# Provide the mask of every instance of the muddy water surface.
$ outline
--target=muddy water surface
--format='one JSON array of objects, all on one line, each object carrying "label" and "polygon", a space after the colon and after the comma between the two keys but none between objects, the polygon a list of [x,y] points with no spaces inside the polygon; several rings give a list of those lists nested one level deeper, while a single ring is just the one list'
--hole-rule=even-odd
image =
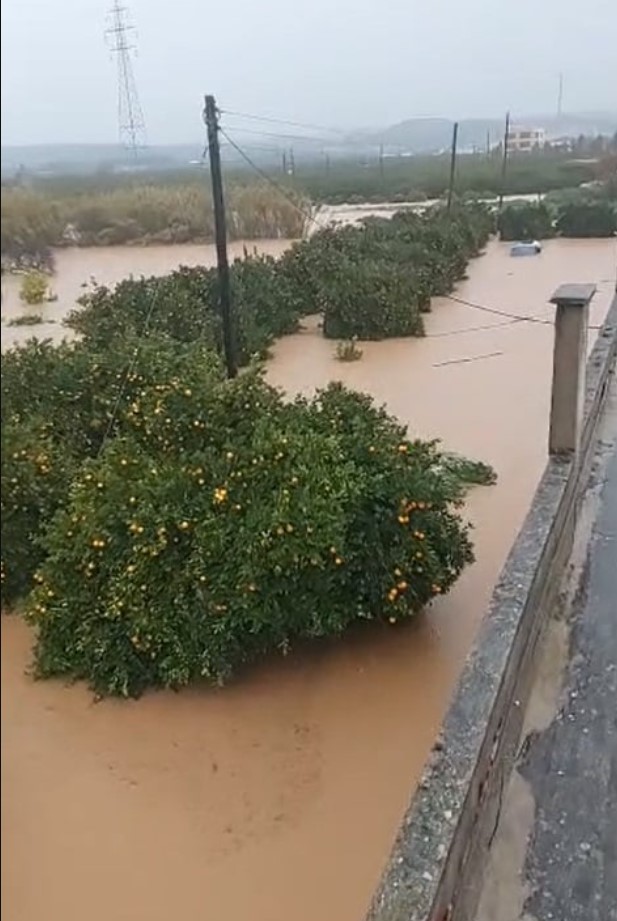
[{"label": "muddy water surface", "polygon": [[[34,336],[58,341],[70,335],[70,331],[63,328],[61,322],[92,283],[111,286],[131,275],[135,277],[165,274],[181,266],[216,265],[216,253],[213,245],[186,244],[175,246],[124,246],[62,249],[55,252],[55,273],[50,282],[50,287],[57,300],[46,304],[29,307],[21,302],[19,296],[20,276],[6,276],[2,278],[2,349]],[[245,249],[251,252],[255,250],[276,256],[281,254],[290,244],[290,240],[261,240],[257,241],[235,241],[229,245],[229,259],[241,258]],[[10,320],[29,314],[40,316],[44,322],[33,326],[10,326]]]},{"label": "muddy water surface", "polygon": [[[299,651],[285,660],[266,663],[221,692],[203,689],[149,695],[137,702],[94,702],[85,688],[33,682],[25,675],[31,638],[20,620],[2,617],[2,905],[11,921],[154,921],[178,917],[223,921],[360,921],[381,871],[401,815],[428,752],[505,555],[522,520],[545,459],[552,348],[551,322],[512,322],[506,317],[441,299],[427,319],[427,338],[364,344],[362,360],[341,365],[311,320],[302,332],[279,342],[269,369],[270,379],[290,391],[308,392],[334,378],[371,392],[418,435],[444,437],[447,447],[494,463],[500,476],[498,487],[474,490],[469,501],[478,558],[451,594],[413,624],[398,628],[370,628],[335,644]],[[615,246],[611,241],[551,241],[538,259],[512,259],[498,243],[470,267],[470,278],[456,292],[463,298],[493,310],[550,321],[553,313],[546,300],[563,281],[594,281],[600,287],[592,309],[592,325],[600,324],[614,290]],[[121,274],[156,270],[137,265],[137,257],[151,259],[153,250],[120,250]],[[101,267],[83,261],[83,273],[105,281]],[[179,259],[174,248],[157,270],[164,271]],[[107,249],[96,253],[102,264],[113,258]],[[72,276],[78,288],[79,267],[76,261]]]}]

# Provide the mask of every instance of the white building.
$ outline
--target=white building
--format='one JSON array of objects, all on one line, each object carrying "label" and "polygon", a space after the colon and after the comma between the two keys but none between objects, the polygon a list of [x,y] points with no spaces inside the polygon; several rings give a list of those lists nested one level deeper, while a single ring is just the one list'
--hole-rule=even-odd
[{"label": "white building", "polygon": [[515,127],[510,130],[508,144],[510,152],[529,152],[544,147],[546,140],[546,134],[544,129],[540,128],[519,128]]}]

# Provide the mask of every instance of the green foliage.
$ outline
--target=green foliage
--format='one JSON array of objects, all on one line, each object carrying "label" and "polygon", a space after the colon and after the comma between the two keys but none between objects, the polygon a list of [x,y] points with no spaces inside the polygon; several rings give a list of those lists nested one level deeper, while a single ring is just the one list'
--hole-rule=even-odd
[{"label": "green foliage", "polygon": [[[201,170],[183,170],[152,173],[136,181],[134,176],[57,177],[36,181],[32,190],[7,185],[2,194],[2,254],[13,264],[45,267],[50,264],[50,247],[75,242],[79,245],[104,245],[130,242],[171,243],[213,239],[213,216],[206,178]],[[278,194],[269,182],[256,182],[244,171],[227,168],[228,231],[232,240],[283,237],[301,238],[305,220],[296,205],[307,211],[311,201],[335,203],[349,202],[416,201],[443,196],[449,183],[449,155],[438,156],[390,157],[384,161],[347,159],[329,162],[297,162],[293,182],[286,182],[285,195]],[[540,153],[510,158],[505,194],[525,194],[573,187],[595,178],[595,163],[573,160],[568,154]],[[460,157],[457,169],[457,190],[459,194],[494,195],[501,186],[501,159],[498,153]],[[281,181],[280,173],[271,171],[277,183]]]},{"label": "green foliage", "polygon": [[[104,347],[113,339],[140,334],[144,328],[151,328],[182,342],[200,340],[218,351],[222,348],[222,331],[218,303],[218,282],[215,268],[180,268],[168,276],[125,280],[113,289],[99,287],[80,298],[80,307],[68,316],[66,324],[92,346]],[[291,280],[282,272],[279,264],[272,257],[246,255],[244,259],[235,261],[231,267],[232,297],[240,363],[245,364],[255,355],[264,355],[275,338],[294,331],[298,324],[298,294]]]},{"label": "green foliage", "polygon": [[522,240],[541,239],[558,235],[566,237],[609,237],[617,233],[617,199],[609,181],[593,183],[584,187],[549,193],[541,204],[516,203],[505,208],[500,219],[501,238],[505,240]]},{"label": "green foliage", "polygon": [[[322,164],[299,164],[293,182],[313,201],[336,204],[348,202],[419,201],[443,196],[448,187],[450,163],[449,153],[438,156],[388,157],[380,164],[378,156],[360,163],[347,160],[331,162],[327,171]],[[575,186],[594,178],[594,163],[573,160],[570,155],[539,152],[510,157],[509,161],[505,194],[528,194]],[[502,185],[501,172],[501,155],[496,151],[489,156],[482,154],[458,157],[456,180],[458,194],[472,193],[476,195],[495,196]]]},{"label": "green foliage", "polygon": [[612,237],[617,231],[617,203],[608,201],[584,202],[573,202],[562,205],[557,214],[557,230],[563,237]]},{"label": "green foliage", "polygon": [[[492,228],[492,217],[484,208],[469,204],[458,207],[449,215],[437,208],[422,216],[402,212],[389,220],[372,220],[359,227],[329,228],[294,246],[278,261],[268,256],[247,256],[231,266],[232,298],[240,364],[245,364],[254,356],[264,356],[273,340],[296,329],[303,314],[324,313],[324,334],[330,338],[378,339],[423,334],[422,312],[430,308],[430,296],[448,293],[465,272],[468,260],[482,249]],[[199,339],[220,352],[222,339],[217,276],[215,269],[185,268],[162,278],[128,279],[112,290],[102,287],[83,295],[80,309],[72,312],[65,323],[90,344],[102,347],[113,339],[137,334],[147,326],[186,343]]]},{"label": "green foliage", "polygon": [[[25,314],[11,319],[7,325],[11,327],[41,325],[44,321],[42,314]],[[52,320],[47,322],[53,322]]]},{"label": "green foliage", "polygon": [[13,603],[29,586],[29,577],[43,555],[38,541],[54,510],[66,501],[73,474],[86,459],[96,456],[105,440],[120,432],[144,386],[157,387],[161,379],[177,380],[187,362],[198,367],[205,387],[211,377],[220,379],[221,371],[218,359],[199,344],[183,345],[161,336],[153,336],[138,345],[130,336],[114,343],[114,347],[99,351],[79,343],[63,344],[56,347],[49,342],[31,340],[21,347],[9,350],[2,357],[2,514],[0,522],[3,573],[2,602]]},{"label": "green foliage", "polygon": [[[457,511],[468,482],[491,482],[491,469],[442,454],[435,443],[408,442],[403,428],[367,398],[334,385],[310,400],[287,401],[251,367],[231,382],[222,373],[216,273],[205,269],[182,269],[167,277],[125,281],[113,290],[95,288],[69,320],[80,340],[56,347],[33,340],[2,355],[2,601],[10,605],[33,587],[26,607],[37,628],[37,673],[85,678],[98,693],[135,694],[150,686],[180,686],[201,677],[222,684],[246,662],[306,638],[339,634],[357,620],[406,618],[449,589],[472,556],[469,534]],[[492,221],[485,211],[470,206],[447,215],[439,211],[320,234],[279,261],[255,257],[232,265],[232,282],[242,364],[265,352],[273,338],[295,329],[301,315],[322,308],[330,334],[335,323],[370,337],[421,332],[421,316],[432,294],[449,290],[487,239]]]},{"label": "green foliage", "polygon": [[49,249],[61,239],[63,224],[60,208],[56,203],[31,191],[19,188],[3,188],[1,206],[1,250],[3,258],[11,267],[31,267],[49,270],[54,265]]},{"label": "green foliage", "polygon": [[284,652],[300,639],[340,634],[356,620],[407,618],[449,587],[473,556],[468,533],[456,510],[465,488],[458,477],[443,475],[443,458],[436,445],[406,442],[403,429],[367,398],[333,385],[314,399],[287,403],[252,372],[204,387],[197,367],[187,367],[181,378],[142,389],[121,434],[106,445],[97,459],[85,464],[75,482],[66,509],[56,516],[43,541],[48,554],[27,608],[38,632],[36,662],[39,675],[63,675],[86,679],[97,693],[130,695],[152,686],[180,686],[201,678],[221,684],[246,663],[275,649]]},{"label": "green foliage", "polygon": [[[213,209],[205,177],[201,175],[181,184],[171,183],[160,177],[153,183],[116,184],[108,189],[80,188],[76,179],[71,186],[59,188],[43,183],[33,190],[7,187],[2,194],[2,254],[15,264],[47,264],[49,247],[73,243],[84,246],[125,244],[130,242],[155,243],[179,243],[195,240],[212,240],[214,236]],[[251,239],[301,236],[304,222],[302,210],[305,203],[301,194],[292,190],[285,196],[278,193],[268,183],[242,180],[230,184],[227,190],[228,232],[231,239]]]},{"label": "green foliage", "polygon": [[371,219],[361,226],[322,230],[308,240],[294,245],[281,261],[282,268],[295,282],[306,301],[301,312],[319,311],[324,314],[324,334],[330,338],[381,339],[396,336],[423,335],[422,313],[430,308],[430,296],[448,294],[465,272],[469,259],[478,253],[485,244],[492,228],[492,218],[484,208],[472,204],[455,208],[450,215],[439,208],[421,215],[401,211],[390,220]]},{"label": "green foliage", "polygon": [[[263,356],[275,338],[296,330],[301,316],[322,311],[326,337],[376,339],[392,336],[423,334],[421,313],[430,307],[430,295],[447,293],[464,274],[469,258],[479,252],[492,228],[492,219],[486,210],[469,204],[449,217],[437,209],[422,217],[405,213],[391,219],[370,221],[364,226],[327,229],[291,248],[279,261],[267,256],[247,256],[231,266],[232,297],[240,363],[245,365],[254,355]],[[99,347],[116,338],[138,333],[147,326],[186,343],[200,338],[214,349],[221,350],[222,335],[218,303],[218,283],[215,269],[184,268],[163,278],[128,279],[112,290],[102,287],[83,295],[80,309],[72,312],[65,322],[87,342]]]},{"label": "green foliage", "polygon": [[553,212],[544,202],[533,203],[527,202],[518,202],[504,208],[499,219],[499,228],[500,238],[505,241],[530,241],[544,239],[555,236]]},{"label": "green foliage", "polygon": [[339,361],[346,362],[351,362],[359,360],[362,358],[363,352],[357,345],[357,340],[354,338],[340,342],[339,342],[336,348],[336,356]]},{"label": "green foliage", "polygon": [[45,301],[48,293],[48,280],[45,274],[36,270],[31,270],[24,275],[21,283],[19,296],[21,300],[29,305],[40,305]]},{"label": "green foliage", "polygon": [[38,541],[43,526],[66,500],[72,479],[77,469],[76,459],[61,442],[54,438],[53,425],[40,416],[30,416],[22,421],[2,421],[1,502],[1,565],[2,579],[1,594],[2,604],[9,603],[24,595],[31,587],[33,574],[44,557],[44,552]]}]

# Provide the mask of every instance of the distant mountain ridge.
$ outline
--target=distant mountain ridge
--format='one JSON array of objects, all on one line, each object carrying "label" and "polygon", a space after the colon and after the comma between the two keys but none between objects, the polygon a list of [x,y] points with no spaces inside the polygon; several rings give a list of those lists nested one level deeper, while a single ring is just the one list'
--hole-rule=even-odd
[{"label": "distant mountain ridge", "polygon": [[[2,146],[2,176],[13,176],[22,168],[28,172],[58,174],[76,173],[91,174],[99,170],[122,170],[134,168],[137,164],[141,170],[174,169],[201,161],[204,142],[192,144],[153,145],[140,152],[136,162],[119,144],[51,144]],[[407,119],[382,129],[372,128],[349,132],[342,142],[333,143],[331,149],[335,156],[347,156],[383,145],[386,150],[417,154],[430,154],[448,148],[451,142],[454,120],[432,116]],[[585,135],[613,135],[617,129],[617,112],[522,116],[513,118],[513,125],[545,129],[548,138]],[[503,137],[504,119],[467,118],[459,121],[459,150],[485,149],[487,144],[496,145]],[[324,157],[324,146],[307,136],[306,140],[299,138],[292,142],[297,160]],[[258,145],[253,152],[250,142],[244,145],[255,159],[263,163],[279,161],[282,150],[290,147],[290,141],[282,139],[279,153],[271,143],[272,152],[264,156]]]},{"label": "distant mountain ridge", "polygon": [[[404,148],[411,153],[428,153],[447,148],[451,143],[454,120],[440,117],[419,117],[405,120],[379,131],[358,132],[351,136],[358,142],[370,142],[390,147]],[[617,129],[617,112],[579,113],[556,115],[513,116],[512,125],[545,129],[547,137],[576,137],[580,135],[612,135]],[[501,119],[489,119],[469,118],[459,120],[458,144],[460,148],[485,148],[488,139],[493,145],[503,137],[505,117]]]}]

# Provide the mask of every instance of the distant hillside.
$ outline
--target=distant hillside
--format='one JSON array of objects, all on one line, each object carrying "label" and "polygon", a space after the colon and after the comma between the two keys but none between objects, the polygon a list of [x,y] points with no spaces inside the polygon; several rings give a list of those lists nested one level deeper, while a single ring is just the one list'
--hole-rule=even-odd
[{"label": "distant hillside", "polygon": [[[185,168],[202,160],[203,141],[193,144],[155,145],[141,151],[136,159],[118,144],[50,144],[2,147],[2,177],[14,177],[20,170],[39,176],[69,174],[91,175],[98,172],[151,171]],[[448,148],[451,142],[453,123],[452,119],[420,117],[409,119],[382,129],[368,129],[352,132],[341,142],[326,146],[328,157],[335,160],[371,153],[382,143],[387,151],[417,154],[434,153]],[[523,116],[514,118],[514,124],[544,128],[548,137],[613,134],[617,131],[617,113],[584,113],[555,116]],[[292,143],[282,135],[279,146],[270,141],[264,153],[264,145],[244,143],[243,147],[262,168],[281,163],[284,150],[286,157],[293,143],[295,162],[323,162],[325,154],[324,142],[316,138],[295,138]],[[492,145],[497,144],[503,135],[504,119],[467,119],[459,121],[459,150],[485,149],[488,141]],[[223,158],[231,168],[245,168],[244,161],[227,145],[222,150]]]},{"label": "distant hillside", "polygon": [[[48,144],[24,146],[2,146],[2,176],[8,179],[22,171],[41,177],[66,174],[79,175],[91,175],[98,172],[148,172],[183,169],[201,162],[203,157],[204,141],[193,144],[165,145],[152,145],[138,152],[136,157],[118,144]],[[288,140],[283,139],[279,148],[269,144],[264,154],[264,145],[253,146],[250,142],[242,145],[252,158],[263,166],[281,163],[283,151],[289,151],[290,144]],[[293,141],[294,155],[297,162],[323,157],[323,143],[308,138]],[[245,167],[244,161],[226,144],[222,149],[223,160],[233,166]]]},{"label": "distant hillside", "polygon": [[203,148],[198,145],[172,145],[152,147],[140,152],[136,161],[129,152],[117,144],[44,144],[40,145],[2,146],[2,175],[13,175],[21,168],[30,171],[43,172],[48,171],[52,173],[66,171],[90,173],[98,170],[134,167],[136,163],[143,168],[171,168],[188,163],[192,160],[201,156]]},{"label": "distant hillside", "polygon": [[[412,153],[429,153],[442,150],[451,144],[453,120],[442,118],[431,118],[421,117],[406,120],[379,131],[360,133],[353,136],[357,143],[366,142],[404,149]],[[514,124],[545,129],[548,137],[588,135],[612,135],[617,129],[617,113],[583,113],[583,114],[516,116],[512,119]],[[502,136],[504,129],[504,119],[473,119],[462,119],[459,123],[459,144],[461,148],[486,148],[487,136],[494,145]]]}]

